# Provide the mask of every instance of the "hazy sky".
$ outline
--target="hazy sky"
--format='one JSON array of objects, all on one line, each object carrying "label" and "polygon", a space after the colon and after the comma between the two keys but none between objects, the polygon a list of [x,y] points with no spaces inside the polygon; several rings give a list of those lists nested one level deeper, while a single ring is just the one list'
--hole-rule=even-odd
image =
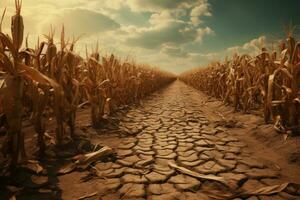
[{"label": "hazy sky", "polygon": [[[95,45],[98,39],[102,54],[111,52],[123,58],[132,57],[138,62],[160,67],[166,70],[178,73],[194,67],[207,64],[213,60],[220,59],[235,52],[246,53],[255,53],[266,43],[271,44],[284,36],[284,27],[292,21],[295,25],[300,25],[300,0],[23,0],[23,9],[22,13],[25,23],[25,33],[30,35],[30,42],[34,43],[38,35],[47,34],[51,23],[56,29],[56,37],[60,35],[61,23],[65,24],[68,35],[84,35],[78,44],[77,51],[84,55],[83,50],[86,44],[90,47]],[[8,8],[3,28],[6,33],[10,30],[10,16],[14,13],[13,0],[0,0],[0,12],[7,6]]]}]

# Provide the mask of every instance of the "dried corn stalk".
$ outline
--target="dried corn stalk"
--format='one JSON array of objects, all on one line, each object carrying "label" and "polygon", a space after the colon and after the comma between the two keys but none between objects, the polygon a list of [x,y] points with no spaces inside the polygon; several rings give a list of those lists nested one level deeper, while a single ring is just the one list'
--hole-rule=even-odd
[{"label": "dried corn stalk", "polygon": [[103,73],[103,69],[102,65],[98,62],[99,57],[98,54],[93,54],[90,59],[85,63],[87,67],[87,76],[85,80],[85,89],[87,97],[91,105],[91,115],[92,123],[94,127],[98,127],[102,125],[104,115],[105,107],[109,100],[108,96],[107,95],[107,87],[108,89],[110,83],[109,79],[104,79]]},{"label": "dried corn stalk", "polygon": [[242,110],[245,112],[255,109],[262,108],[265,120],[268,123],[271,119],[278,126],[276,130],[299,132],[299,116],[300,70],[300,46],[290,34],[285,43],[280,44],[280,58],[275,51],[269,52],[263,47],[260,54],[254,57],[247,55],[234,55],[231,60],[226,60],[222,63],[218,62],[214,62],[207,67],[194,69],[185,73],[181,74],[180,79],[192,86],[224,101],[224,103],[232,105],[237,110]]}]

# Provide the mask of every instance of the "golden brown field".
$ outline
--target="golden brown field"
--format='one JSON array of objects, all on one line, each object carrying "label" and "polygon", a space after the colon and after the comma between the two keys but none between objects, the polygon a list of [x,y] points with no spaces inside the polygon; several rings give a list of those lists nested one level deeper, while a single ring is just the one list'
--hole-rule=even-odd
[{"label": "golden brown field", "polygon": [[[6,13],[6,9],[1,16],[0,27],[0,199],[14,200],[18,199],[115,200],[121,199],[174,200],[247,199],[252,200],[275,199],[300,199],[300,179],[299,175],[300,157],[299,147],[300,119],[300,45],[293,34],[293,28],[287,31],[287,39],[279,44],[276,50],[261,49],[261,54],[254,56],[237,54],[225,61],[213,62],[209,66],[192,69],[177,76],[173,74],[145,64],[139,64],[130,59],[123,59],[113,54],[101,55],[98,43],[91,49],[86,48],[84,57],[74,50],[81,37],[67,38],[63,24],[58,38],[55,31],[51,26],[48,34],[40,37],[34,47],[30,47],[28,39],[24,34],[24,24],[22,14],[22,1],[15,0],[15,15],[11,17],[11,33],[2,32],[2,26]],[[170,47],[174,54],[178,49]]]},{"label": "golden brown field", "polygon": [[275,123],[274,127],[277,131],[290,134],[293,132],[299,134],[300,106],[300,43],[293,37],[293,33],[289,32],[286,40],[279,44],[278,50],[269,51],[263,47],[261,54],[254,57],[247,55],[236,55],[232,58],[228,59],[223,62],[215,62],[206,67],[202,67],[183,73],[180,77],[184,82],[204,92],[209,95],[222,100],[225,104],[232,105],[236,111],[241,111],[246,112],[253,110],[262,109],[264,119],[266,123]]}]

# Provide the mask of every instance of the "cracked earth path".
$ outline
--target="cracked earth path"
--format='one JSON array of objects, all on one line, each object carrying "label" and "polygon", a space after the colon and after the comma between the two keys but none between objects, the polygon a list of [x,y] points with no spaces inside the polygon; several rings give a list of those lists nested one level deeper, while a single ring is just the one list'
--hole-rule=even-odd
[{"label": "cracked earth path", "polygon": [[[274,184],[278,179],[280,183],[280,171],[273,166],[269,166],[258,160],[246,149],[246,144],[230,134],[230,130],[217,125],[206,118],[203,112],[203,102],[199,98],[199,94],[193,89],[178,80],[171,85],[147,99],[142,105],[129,111],[119,126],[131,130],[136,129],[140,131],[136,137],[124,139],[116,152],[118,157],[117,162],[99,163],[95,165],[99,175],[105,178],[103,189],[106,193],[101,199],[110,199],[111,194],[117,194],[120,199],[172,200],[176,199],[205,200],[210,198],[205,191],[213,191],[223,193],[229,192],[228,187],[215,181],[199,179],[181,173],[167,164],[171,162],[204,175],[215,175],[230,180],[231,188],[250,190]],[[287,193],[281,193],[274,196],[252,197],[248,199],[294,199]]]}]

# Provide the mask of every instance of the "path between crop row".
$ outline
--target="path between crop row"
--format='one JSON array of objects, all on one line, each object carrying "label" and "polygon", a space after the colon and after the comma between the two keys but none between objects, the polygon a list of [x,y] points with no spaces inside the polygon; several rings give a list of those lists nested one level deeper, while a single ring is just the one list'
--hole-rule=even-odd
[{"label": "path between crop row", "polygon": [[[230,134],[230,130],[211,121],[203,109],[204,104],[196,91],[179,81],[175,81],[171,85],[144,101],[142,105],[128,111],[119,126],[130,130],[141,126],[141,130],[136,136],[123,139],[117,148],[117,160],[113,162],[100,162],[95,165],[99,179],[95,179],[86,184],[76,183],[75,178],[83,174],[76,172],[59,177],[63,188],[63,198],[75,198],[76,192],[89,188],[85,191],[96,191],[104,199],[149,199],[156,200],[189,199],[200,200],[211,199],[212,194],[231,194],[232,190],[244,190],[248,191],[283,182],[280,177],[280,171],[274,164],[266,164],[249,151],[245,142]],[[224,178],[225,184],[217,180],[212,180],[189,175],[184,171],[176,169],[176,165],[191,170],[201,175],[212,175],[205,177],[215,178],[215,176]],[[253,196],[248,199],[295,199],[292,195],[284,192],[271,196]]]}]

